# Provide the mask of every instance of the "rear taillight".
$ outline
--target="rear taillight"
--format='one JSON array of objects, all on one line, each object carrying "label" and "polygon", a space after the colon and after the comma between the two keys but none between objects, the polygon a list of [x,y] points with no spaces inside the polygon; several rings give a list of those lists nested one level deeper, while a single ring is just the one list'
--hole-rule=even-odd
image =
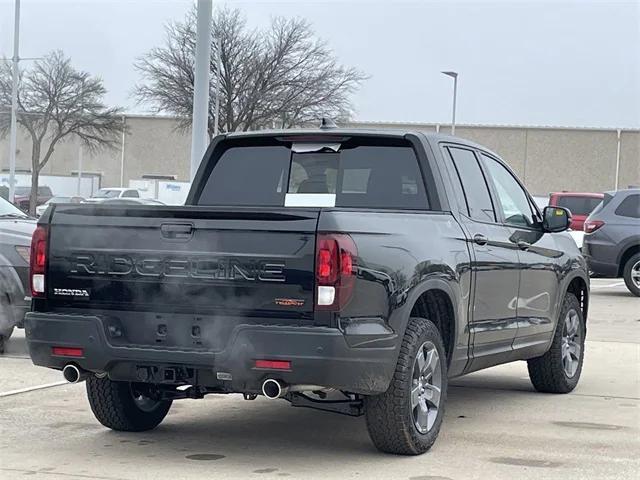
[{"label": "rear taillight", "polygon": [[583,229],[585,233],[593,233],[604,225],[604,222],[600,220],[586,220],[583,226]]},{"label": "rear taillight", "polygon": [[351,299],[355,282],[357,249],[353,239],[347,234],[318,234],[316,249],[316,309],[321,310],[340,311]]},{"label": "rear taillight", "polygon": [[47,251],[48,231],[47,227],[39,225],[33,233],[30,254],[30,273],[31,291],[32,297],[43,297],[45,293],[45,275],[47,259]]}]

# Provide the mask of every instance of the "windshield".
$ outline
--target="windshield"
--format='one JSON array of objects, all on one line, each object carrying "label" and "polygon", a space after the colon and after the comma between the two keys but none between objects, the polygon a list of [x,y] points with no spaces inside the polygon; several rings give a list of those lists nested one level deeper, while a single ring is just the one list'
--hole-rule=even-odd
[{"label": "windshield", "polygon": [[27,218],[28,216],[12,204],[5,200],[0,197],[0,218],[5,217],[10,217],[14,218],[16,217],[23,218]]},{"label": "windshield", "polygon": [[21,196],[25,196],[30,195],[31,187],[23,186],[16,186],[15,189],[15,195]]},{"label": "windshield", "polygon": [[119,196],[120,192],[119,190],[105,189],[100,189],[94,194],[92,198],[116,198]]},{"label": "windshield", "polygon": [[71,201],[71,197],[54,197],[44,203],[47,204],[64,203],[68,203]]}]

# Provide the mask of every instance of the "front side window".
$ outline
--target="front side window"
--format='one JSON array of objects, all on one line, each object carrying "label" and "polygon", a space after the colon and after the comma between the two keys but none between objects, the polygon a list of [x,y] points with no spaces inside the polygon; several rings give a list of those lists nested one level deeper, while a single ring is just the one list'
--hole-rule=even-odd
[{"label": "front side window", "polygon": [[139,194],[137,190],[125,190],[122,196],[124,198],[139,198]]},{"label": "front side window", "polygon": [[535,222],[532,209],[527,194],[509,171],[500,163],[496,160],[486,155],[481,154],[482,159],[496,188],[499,203],[502,209],[506,223],[512,225],[528,227],[534,226]]}]

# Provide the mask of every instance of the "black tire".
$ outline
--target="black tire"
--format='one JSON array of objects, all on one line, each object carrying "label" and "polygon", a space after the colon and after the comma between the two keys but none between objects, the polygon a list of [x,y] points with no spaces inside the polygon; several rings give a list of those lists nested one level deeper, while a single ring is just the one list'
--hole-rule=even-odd
[{"label": "black tire", "polygon": [[0,332],[0,337],[1,337],[5,340],[6,340],[10,339],[14,331],[14,327],[12,327]]},{"label": "black tire", "polygon": [[640,264],[640,253],[637,253],[628,259],[624,266],[623,273],[623,277],[626,285],[629,291],[636,296],[640,296],[640,287],[634,283],[632,277],[632,273],[634,269],[634,265],[637,269],[637,264]]},{"label": "black tire", "polygon": [[[528,360],[528,370],[531,382],[537,391],[547,393],[570,393],[576,386],[580,378],[584,357],[584,345],[586,333],[586,328],[580,302],[572,293],[566,293],[562,306],[551,347],[544,355]],[[579,351],[576,356],[577,362],[573,375],[568,374],[565,367],[563,353],[563,338],[566,332],[566,319],[573,311],[577,315],[579,336],[574,343],[580,347]]]},{"label": "black tire", "polygon": [[134,399],[133,384],[126,382],[120,382],[112,381],[107,378],[98,378],[92,375],[86,379],[87,395],[91,409],[98,421],[103,425],[111,429],[118,431],[138,432],[150,430],[159,425],[166,416],[172,404],[170,400],[151,401],[143,410]]},{"label": "black tire", "polygon": [[[365,417],[370,438],[378,450],[388,453],[404,455],[419,455],[429,450],[436,440],[443,420],[447,393],[447,358],[440,333],[437,328],[431,321],[421,318],[411,318],[402,341],[400,352],[394,375],[387,391],[383,394],[365,397]],[[420,432],[414,421],[413,410],[411,406],[411,391],[415,386],[413,375],[414,362],[419,351],[426,342],[431,342],[439,356],[439,372],[441,376],[440,400],[434,423],[426,433]]]},{"label": "black tire", "polygon": [[3,296],[0,299],[0,338],[4,341],[8,340],[11,337],[14,330],[15,322],[14,316],[9,298]]}]

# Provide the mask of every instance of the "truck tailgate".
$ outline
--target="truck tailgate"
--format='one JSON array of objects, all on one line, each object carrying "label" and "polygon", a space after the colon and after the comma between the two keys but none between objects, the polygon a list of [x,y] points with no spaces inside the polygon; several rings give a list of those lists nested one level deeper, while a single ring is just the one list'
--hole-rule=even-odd
[{"label": "truck tailgate", "polygon": [[49,307],[54,311],[64,309],[109,310],[244,317],[248,322],[264,320],[286,321],[313,317],[314,253],[318,211],[250,208],[124,206],[57,206],[50,215],[49,262],[46,286]]}]

